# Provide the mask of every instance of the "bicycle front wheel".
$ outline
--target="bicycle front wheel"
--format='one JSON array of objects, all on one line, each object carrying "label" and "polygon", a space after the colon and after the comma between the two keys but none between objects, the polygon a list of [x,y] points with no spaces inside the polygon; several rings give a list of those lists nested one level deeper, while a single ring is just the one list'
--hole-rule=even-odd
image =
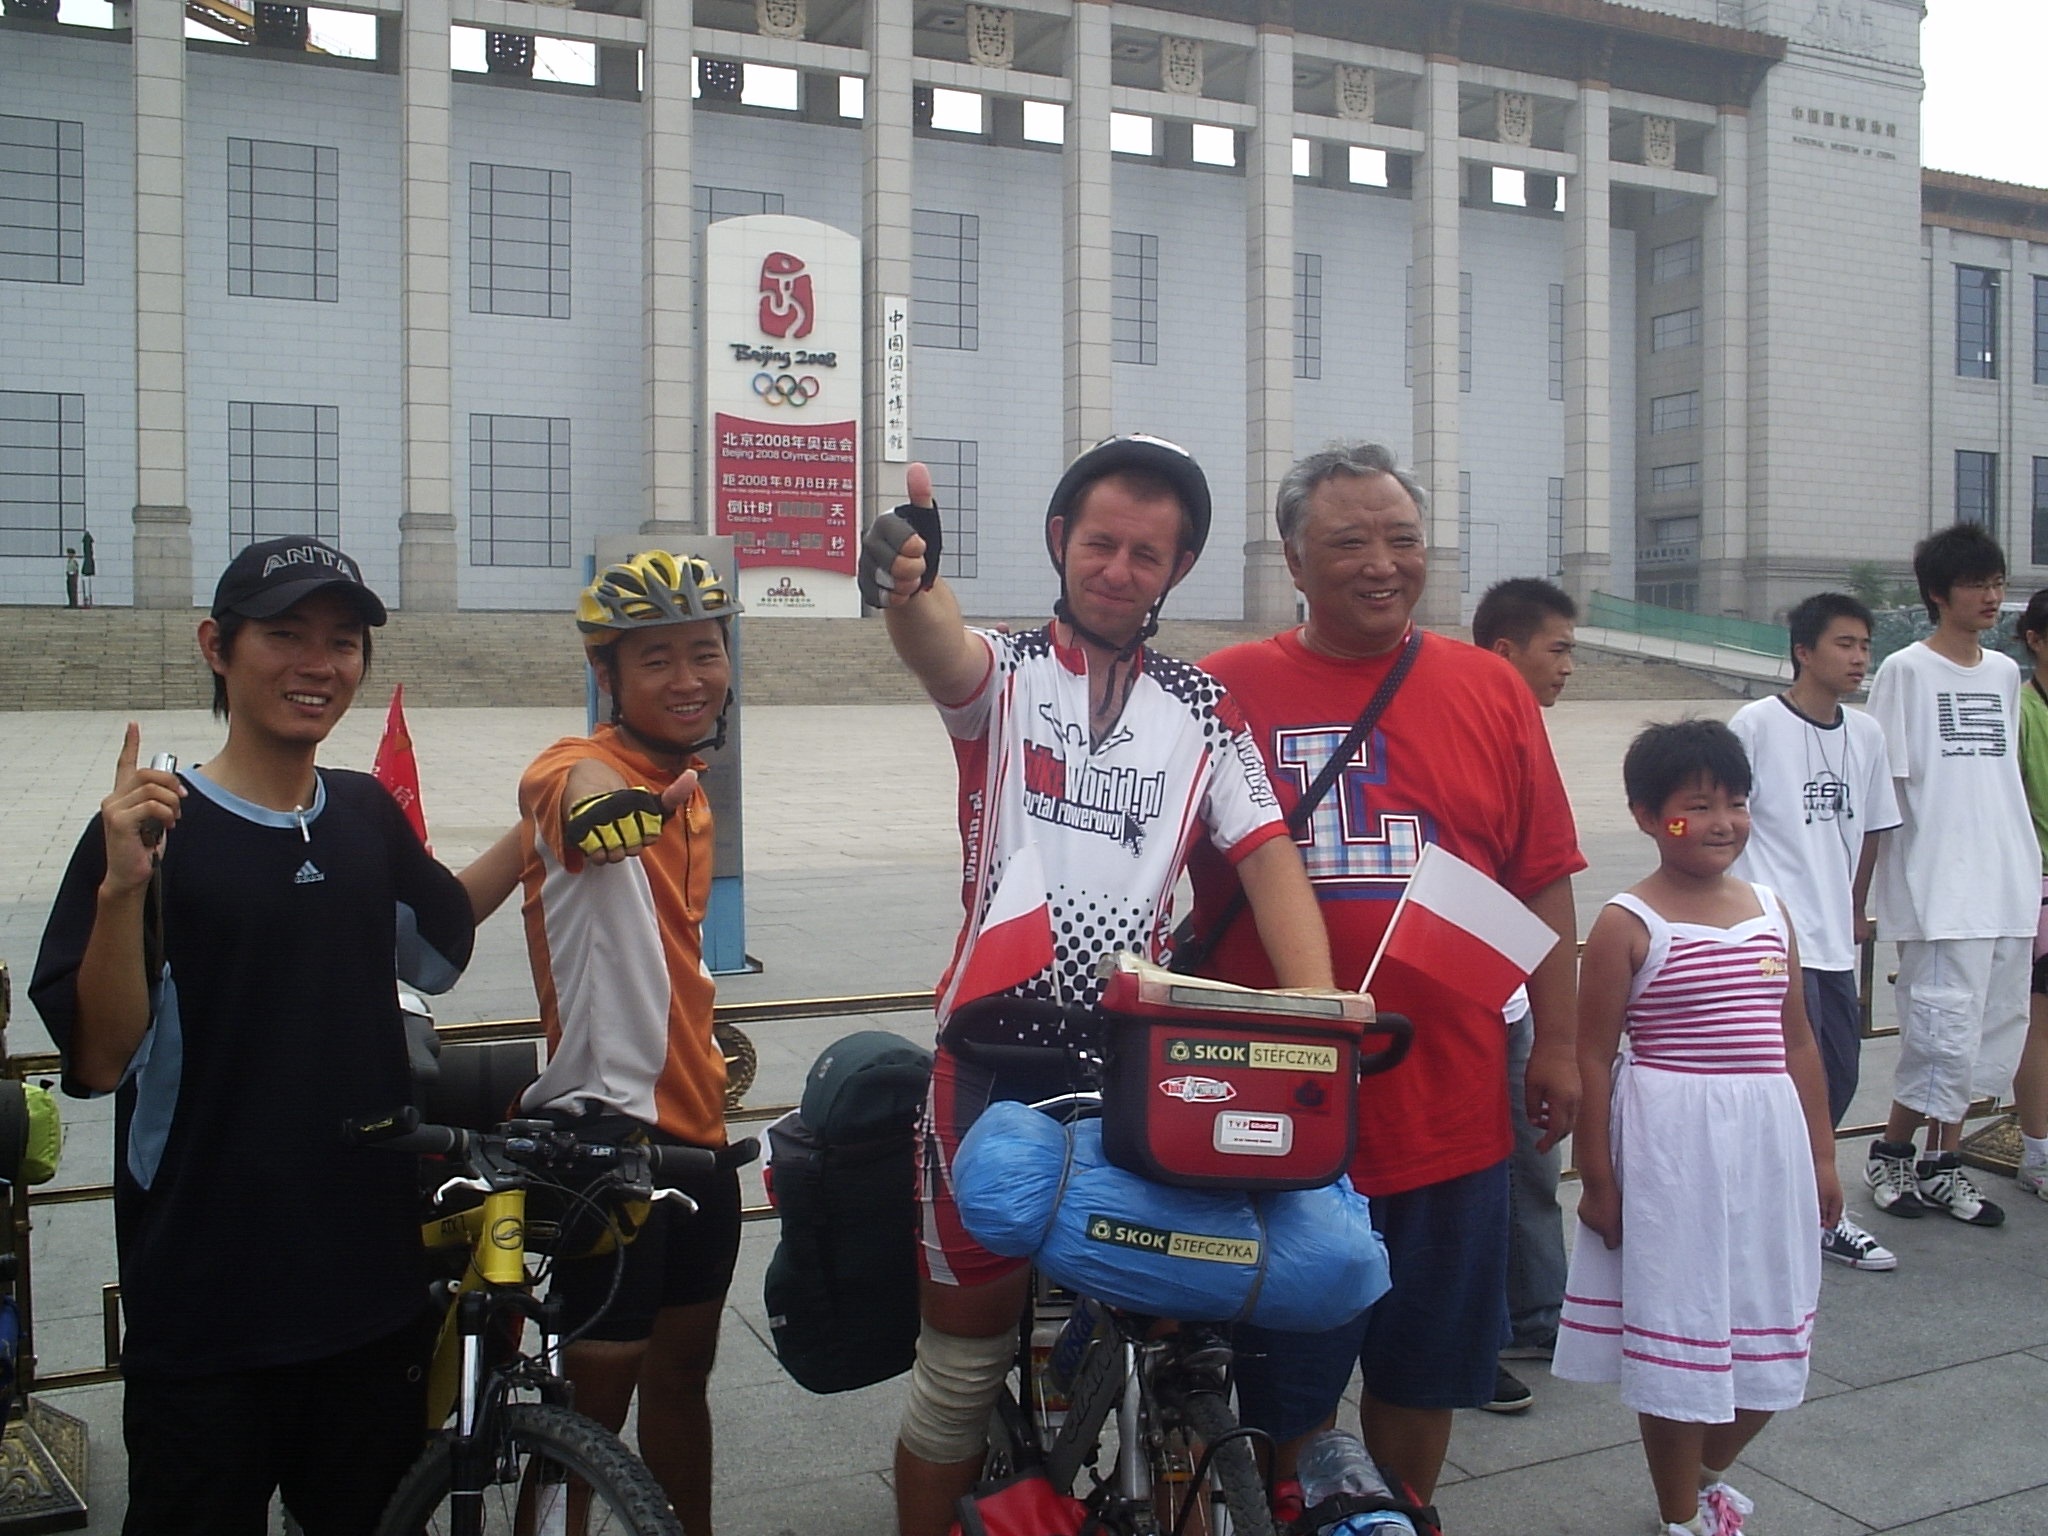
[{"label": "bicycle front wheel", "polygon": [[1186,1398],[1184,1409],[1187,1424],[1203,1444],[1213,1449],[1208,1476],[1220,1488],[1232,1536],[1274,1536],[1274,1526],[1265,1488],[1250,1442],[1244,1438],[1225,1399],[1211,1392],[1194,1392]]},{"label": "bicycle front wheel", "polygon": [[[481,1522],[474,1528],[487,1536],[682,1536],[682,1530],[655,1478],[615,1435],[581,1414],[552,1404],[508,1404],[501,1417],[502,1435],[481,1494]],[[448,1536],[459,1529],[452,1485],[452,1438],[446,1434],[437,1437],[400,1484],[378,1528],[379,1536]]]}]

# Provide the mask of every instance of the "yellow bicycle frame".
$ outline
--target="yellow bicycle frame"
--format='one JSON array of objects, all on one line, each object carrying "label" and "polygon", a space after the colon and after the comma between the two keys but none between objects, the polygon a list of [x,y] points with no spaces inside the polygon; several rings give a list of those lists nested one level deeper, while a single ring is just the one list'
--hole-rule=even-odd
[{"label": "yellow bicycle frame", "polygon": [[462,1277],[451,1284],[428,1377],[426,1426],[430,1434],[447,1421],[460,1390],[465,1364],[456,1302],[464,1291],[480,1286],[526,1287],[526,1190],[522,1186],[486,1194],[480,1207],[436,1218],[422,1224],[422,1240],[429,1251],[468,1246],[471,1257]]}]

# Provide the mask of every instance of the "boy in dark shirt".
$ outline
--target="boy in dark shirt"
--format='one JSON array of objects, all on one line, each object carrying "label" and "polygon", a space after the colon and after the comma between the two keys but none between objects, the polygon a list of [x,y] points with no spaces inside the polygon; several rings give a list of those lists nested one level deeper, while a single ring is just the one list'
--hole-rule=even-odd
[{"label": "boy in dark shirt", "polygon": [[63,1055],[67,1088],[80,1094],[116,1091],[116,1225],[127,1332],[123,1351],[130,1535],[264,1533],[274,1490],[310,1536],[362,1536],[422,1443],[425,1286],[413,1169],[408,1159],[343,1146],[340,1123],[407,1103],[409,1079],[396,980],[444,991],[470,957],[475,921],[463,884],[427,854],[392,797],[368,775],[316,768],[316,751],[353,700],[386,610],[345,554],[300,536],[251,545],[226,568],[198,637],[228,729],[225,746],[202,766],[175,772],[139,768],[139,728],[128,725],[113,789],[77,846],[47,927],[29,992]]}]

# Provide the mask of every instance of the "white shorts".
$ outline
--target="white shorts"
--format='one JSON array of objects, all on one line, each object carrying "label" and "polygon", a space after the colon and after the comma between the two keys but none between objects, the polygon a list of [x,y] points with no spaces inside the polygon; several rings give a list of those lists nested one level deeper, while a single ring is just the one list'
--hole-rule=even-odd
[{"label": "white shorts", "polygon": [[1944,1123],[1960,1123],[1975,1097],[2002,1097],[2010,1088],[2027,1032],[2032,937],[1903,941],[1898,944],[1899,968],[1895,994],[1901,1035],[1893,1098],[1904,1107]]}]

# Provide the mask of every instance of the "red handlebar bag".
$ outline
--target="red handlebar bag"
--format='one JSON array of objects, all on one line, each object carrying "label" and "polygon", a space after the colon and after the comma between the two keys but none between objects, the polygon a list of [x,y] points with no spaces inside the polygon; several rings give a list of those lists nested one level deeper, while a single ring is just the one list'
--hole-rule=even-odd
[{"label": "red handlebar bag", "polygon": [[1100,1006],[1104,1017],[1103,1144],[1111,1163],[1156,1182],[1183,1187],[1276,1190],[1315,1188],[1334,1182],[1348,1168],[1355,1145],[1360,1037],[1374,1016],[1371,1000],[1359,995],[1292,995],[1253,991],[1168,973],[1122,954],[1108,972]]}]

